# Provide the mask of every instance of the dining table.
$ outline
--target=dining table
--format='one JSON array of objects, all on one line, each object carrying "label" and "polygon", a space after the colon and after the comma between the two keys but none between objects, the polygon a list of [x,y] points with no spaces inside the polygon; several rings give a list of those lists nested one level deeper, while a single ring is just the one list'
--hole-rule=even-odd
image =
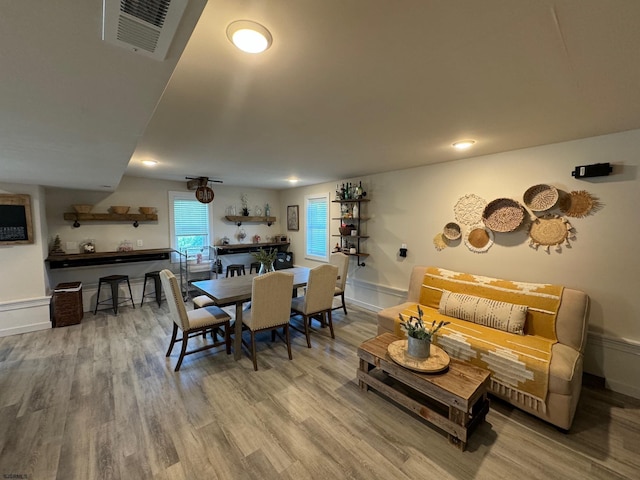
[{"label": "dining table", "polygon": [[[252,283],[257,274],[249,274],[236,276],[197,281],[190,283],[193,287],[213,300],[217,306],[221,307],[235,305],[234,344],[233,342],[235,360],[239,359],[241,355],[241,344],[243,304],[251,300],[252,290]],[[294,274],[293,289],[292,295],[294,296],[297,288],[306,286],[308,281],[309,273],[310,269],[306,267],[294,267],[278,271]]]}]

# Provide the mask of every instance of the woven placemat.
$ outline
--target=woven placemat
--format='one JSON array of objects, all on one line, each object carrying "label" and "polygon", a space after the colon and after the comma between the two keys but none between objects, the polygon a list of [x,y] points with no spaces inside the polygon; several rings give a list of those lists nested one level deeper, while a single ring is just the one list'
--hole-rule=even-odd
[{"label": "woven placemat", "polygon": [[524,218],[524,208],[520,203],[512,199],[506,198],[499,198],[489,203],[485,208],[481,219],[488,228],[496,232],[510,232],[515,230],[522,222]]}]

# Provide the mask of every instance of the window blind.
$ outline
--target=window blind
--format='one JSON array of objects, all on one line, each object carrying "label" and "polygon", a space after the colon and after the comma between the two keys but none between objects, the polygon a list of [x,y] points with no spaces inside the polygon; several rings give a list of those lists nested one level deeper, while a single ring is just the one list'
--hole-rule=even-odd
[{"label": "window blind", "polygon": [[306,202],[306,256],[317,259],[326,261],[328,258],[328,215],[329,208],[328,201],[328,194],[323,196],[307,197]]}]

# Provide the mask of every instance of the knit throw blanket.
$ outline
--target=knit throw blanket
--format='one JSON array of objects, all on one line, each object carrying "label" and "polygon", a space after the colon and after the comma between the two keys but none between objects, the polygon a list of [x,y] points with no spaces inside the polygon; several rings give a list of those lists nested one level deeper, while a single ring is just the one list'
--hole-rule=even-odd
[{"label": "knit throw blanket", "polygon": [[[548,390],[550,361],[552,347],[557,341],[555,333],[555,322],[563,290],[561,286],[515,282],[456,272],[430,267],[424,278],[420,300],[424,313],[427,322],[444,320],[452,322],[440,330],[434,341],[450,355],[491,371],[491,391],[541,412],[546,410],[545,402]],[[514,334],[439,314],[438,309],[442,289],[517,304],[528,306],[525,335]],[[417,315],[417,307],[413,306],[404,312],[404,316]],[[404,336],[401,326],[396,322],[396,334]]]}]

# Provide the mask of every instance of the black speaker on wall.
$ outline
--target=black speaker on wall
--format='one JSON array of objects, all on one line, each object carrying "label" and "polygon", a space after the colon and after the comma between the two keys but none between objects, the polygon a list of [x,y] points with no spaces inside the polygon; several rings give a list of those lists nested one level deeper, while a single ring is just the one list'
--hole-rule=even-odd
[{"label": "black speaker on wall", "polygon": [[576,166],[573,172],[570,174],[576,178],[594,177],[601,176],[607,176],[611,173],[613,169],[610,165],[610,163],[599,163],[590,165]]}]

